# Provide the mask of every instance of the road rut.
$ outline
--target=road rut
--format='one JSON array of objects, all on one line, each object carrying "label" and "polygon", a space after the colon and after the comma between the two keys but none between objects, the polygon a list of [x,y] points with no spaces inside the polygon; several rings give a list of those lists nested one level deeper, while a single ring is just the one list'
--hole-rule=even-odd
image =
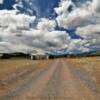
[{"label": "road rut", "polygon": [[70,66],[67,65],[67,61],[66,63],[63,59],[58,59],[56,60],[52,61],[52,63],[40,70],[35,72],[31,71],[29,72],[31,73],[27,74],[27,77],[22,77],[24,78],[19,81],[18,80],[18,84],[13,86],[13,83],[12,85],[13,89],[9,90],[10,91],[1,96],[0,94],[0,100],[100,100],[100,95],[96,93],[90,89],[77,77],[74,74],[71,70]]}]

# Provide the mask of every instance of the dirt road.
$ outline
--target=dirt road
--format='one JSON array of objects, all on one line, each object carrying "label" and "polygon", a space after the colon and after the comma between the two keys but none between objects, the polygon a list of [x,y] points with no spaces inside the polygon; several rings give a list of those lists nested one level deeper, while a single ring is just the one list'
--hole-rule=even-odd
[{"label": "dirt road", "polygon": [[96,93],[96,92],[89,88],[88,87],[84,82],[73,73],[74,67],[70,67],[65,60],[61,59],[58,59],[53,61],[45,67],[34,71],[34,68],[32,68],[23,72],[15,77],[7,80],[6,78],[5,83],[0,85],[0,87],[2,86],[3,88],[0,88],[1,89],[0,92],[2,92],[2,96],[0,93],[0,100],[100,100],[100,94]]}]

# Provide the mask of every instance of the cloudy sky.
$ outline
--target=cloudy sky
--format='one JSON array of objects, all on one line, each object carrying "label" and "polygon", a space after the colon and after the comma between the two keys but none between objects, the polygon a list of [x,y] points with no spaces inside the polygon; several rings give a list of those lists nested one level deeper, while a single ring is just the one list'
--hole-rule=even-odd
[{"label": "cloudy sky", "polygon": [[48,50],[67,50],[64,52],[70,53],[87,52],[93,50],[100,50],[100,4],[100,0],[0,0],[0,52],[26,52],[24,53],[30,52],[34,49],[41,49],[45,51]]}]

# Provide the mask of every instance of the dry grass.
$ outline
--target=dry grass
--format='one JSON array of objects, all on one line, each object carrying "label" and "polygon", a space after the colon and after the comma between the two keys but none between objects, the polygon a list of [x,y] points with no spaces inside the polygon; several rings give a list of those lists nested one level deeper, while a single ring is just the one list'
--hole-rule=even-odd
[{"label": "dry grass", "polygon": [[35,67],[39,69],[40,68],[45,66],[47,61],[48,63],[49,61],[50,60],[45,61],[47,60],[35,60],[21,59],[8,59],[6,60],[0,60],[0,80],[5,79],[11,74],[19,72],[24,70],[31,69],[28,67]]},{"label": "dry grass", "polygon": [[[49,63],[51,63],[51,60],[34,60],[22,59],[18,58],[20,59],[12,58],[14,59],[10,59],[0,60],[0,96],[4,95],[11,91],[14,91],[12,90],[18,87],[16,86],[20,86],[22,84],[26,84],[27,82],[28,79],[31,79],[31,75],[33,75],[37,72],[39,72],[39,71],[44,69],[44,68],[48,66]],[[24,83],[25,81],[26,83]]]},{"label": "dry grass", "polygon": [[82,58],[73,58],[67,59],[67,61],[69,64],[73,66],[79,70],[85,71],[86,73],[90,75],[92,79],[97,85],[97,89],[100,93],[100,57],[85,57],[87,58],[84,57]]}]

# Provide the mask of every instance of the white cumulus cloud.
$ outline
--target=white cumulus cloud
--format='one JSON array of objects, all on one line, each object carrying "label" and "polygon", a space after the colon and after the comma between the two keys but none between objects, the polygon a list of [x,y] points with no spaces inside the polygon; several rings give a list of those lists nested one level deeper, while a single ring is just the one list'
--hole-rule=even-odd
[{"label": "white cumulus cloud", "polygon": [[[83,6],[77,7],[76,7],[72,1],[73,0],[61,0],[60,5],[59,3],[59,7],[55,8],[55,10],[58,15],[56,19],[58,23],[59,26],[64,28],[67,29],[76,29],[76,34],[83,38],[81,41],[82,41],[82,44],[78,43],[79,40],[72,40],[72,41],[68,49],[70,49],[70,50],[78,47],[79,46],[81,48],[86,47],[86,49],[83,50],[87,50],[87,48],[89,48],[94,47],[94,49],[96,48],[100,48],[100,8],[99,3],[100,5],[100,0],[96,0],[90,1],[85,2]],[[73,6],[73,8],[71,12],[68,12],[68,8],[69,6]]]},{"label": "white cumulus cloud", "polygon": [[[0,33],[1,41],[0,48],[2,45],[2,48],[7,48],[11,51],[17,51],[28,52],[32,51],[32,48],[37,48],[41,49],[46,50],[54,49],[63,48],[68,41],[70,40],[70,36],[64,31],[59,31],[55,30],[56,22],[54,20],[50,20],[45,18],[40,20],[40,22],[38,23],[36,28],[31,28],[30,25],[32,22],[33,24],[36,18],[35,16],[30,16],[22,14],[18,14],[16,10],[9,11],[5,10],[2,11],[0,11]],[[0,49],[2,53],[3,50],[4,49]],[[9,49],[10,48],[12,49]]]},{"label": "white cumulus cloud", "polygon": [[[57,14],[57,17],[54,19],[42,18],[38,19],[38,23],[37,24],[34,28],[32,27],[31,27],[37,20],[36,16],[31,16],[24,14],[19,13],[19,11],[17,10],[0,10],[0,52],[30,52],[35,49],[33,48],[38,48],[44,50],[44,51],[47,50],[56,49],[67,48],[67,52],[85,52],[90,50],[90,47],[95,48],[100,48],[100,13],[99,0],[88,1],[83,4],[82,6],[76,7],[76,5],[71,1],[73,0],[60,0],[62,1],[58,4],[60,5],[54,9]],[[55,29],[57,23],[59,27],[62,27],[66,29],[76,29],[76,34],[82,38],[79,39],[72,39],[70,35],[65,31]],[[23,6],[22,1],[22,0],[21,1],[19,6]],[[15,9],[17,6],[18,5],[14,5]],[[27,2],[30,0],[24,0]]]}]

